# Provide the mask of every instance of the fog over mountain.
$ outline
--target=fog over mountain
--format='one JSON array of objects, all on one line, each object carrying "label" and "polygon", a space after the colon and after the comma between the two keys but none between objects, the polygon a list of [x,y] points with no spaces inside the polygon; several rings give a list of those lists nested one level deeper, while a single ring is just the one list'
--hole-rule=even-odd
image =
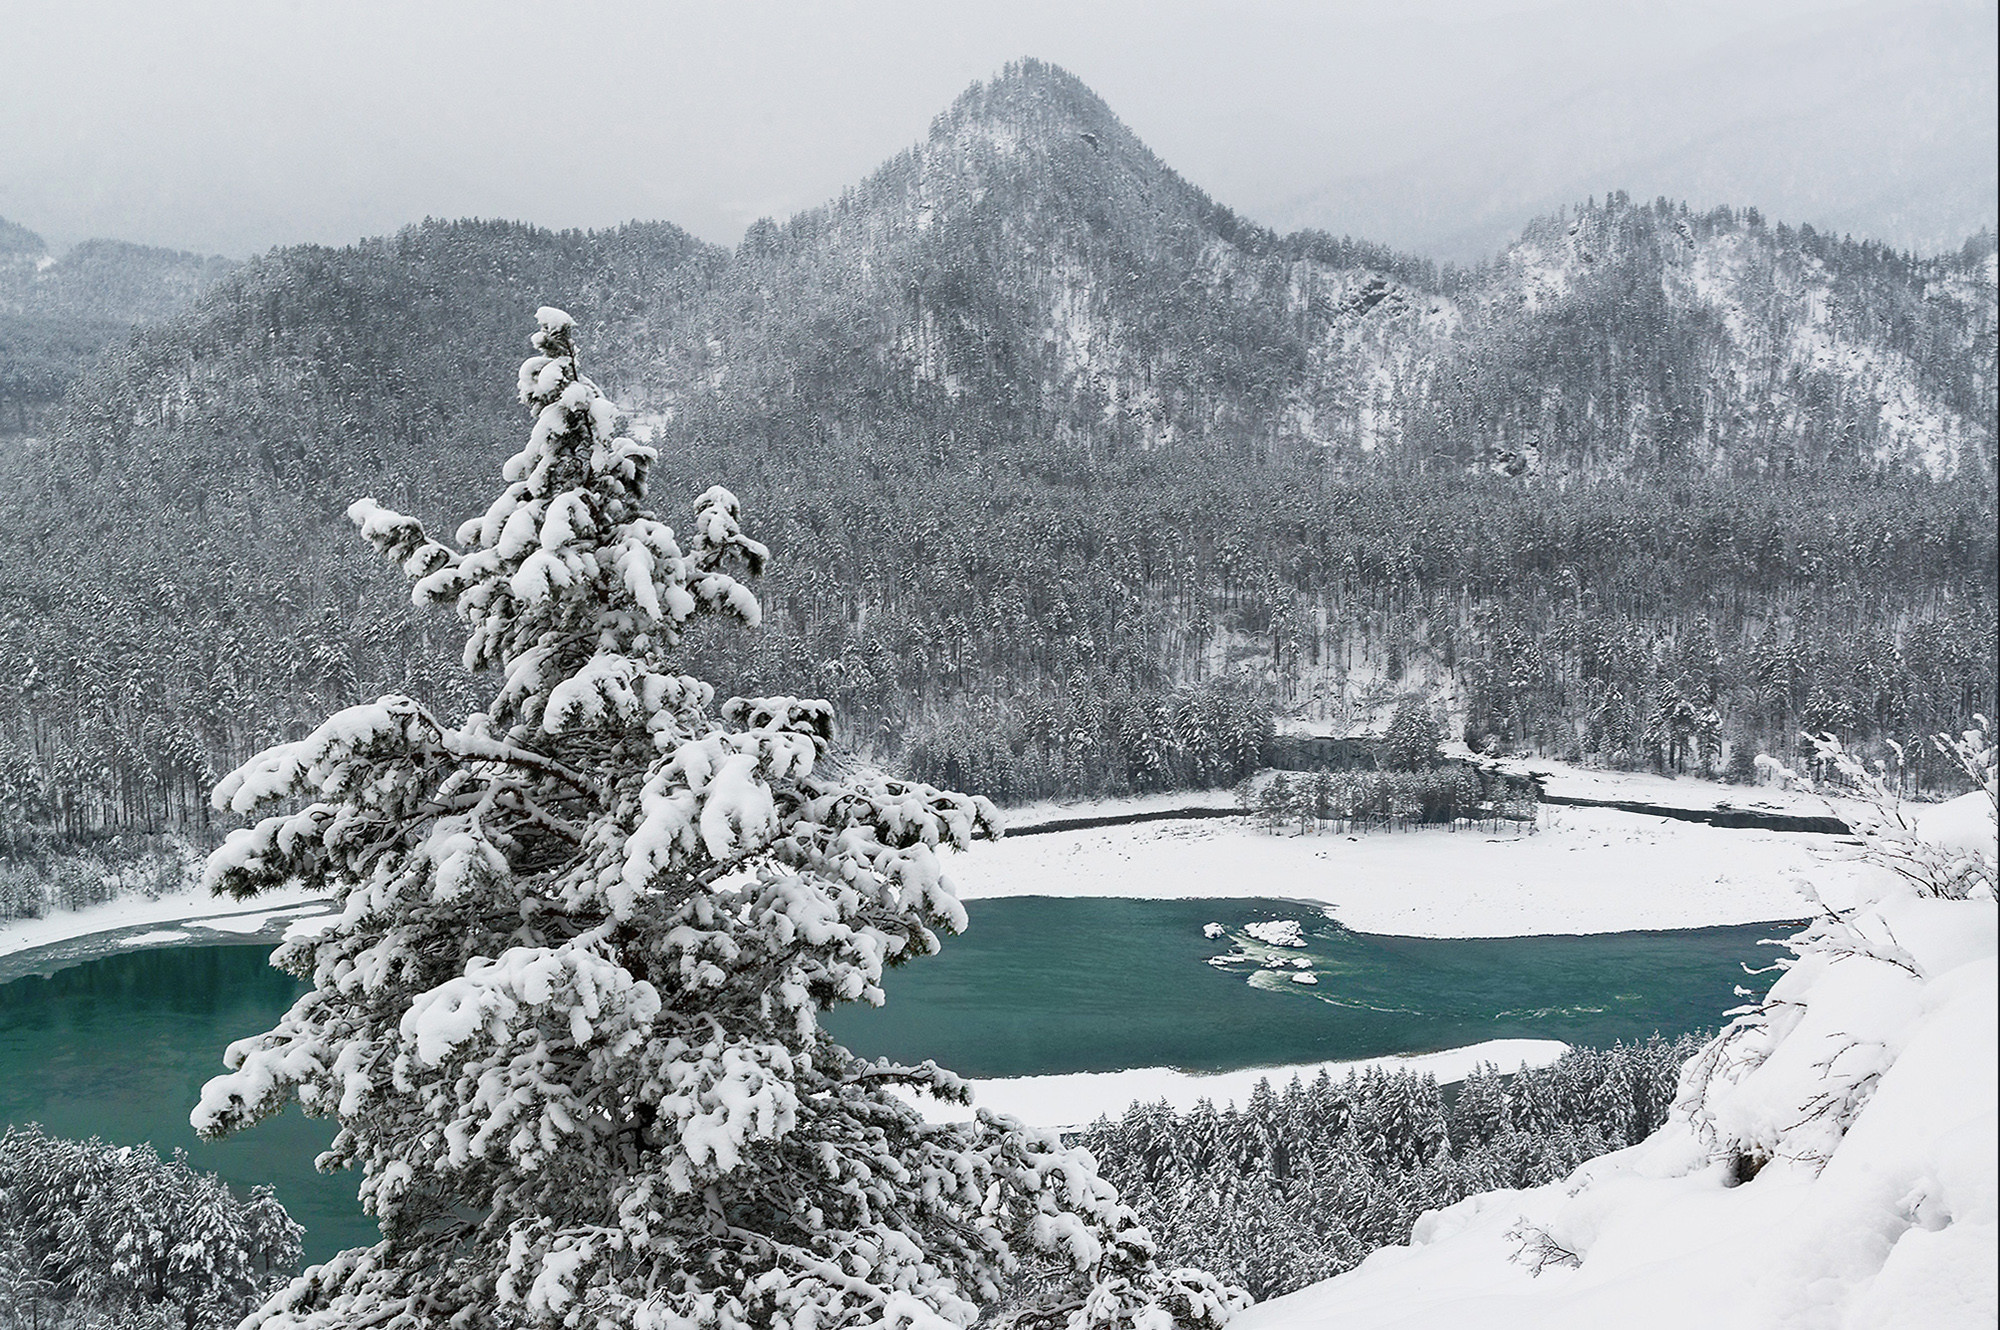
[{"label": "fog over mountain", "polygon": [[1382,170],[1338,176],[1258,214],[1273,223],[1388,238],[1404,249],[1467,262],[1498,251],[1529,217],[1611,189],[1711,203],[1755,203],[1770,214],[1924,253],[1953,246],[1996,216],[1995,9],[1991,6],[1916,6],[1893,22],[1870,22],[1859,8],[1819,17],[1774,19],[1739,38],[1572,82],[1554,82],[1457,125],[1448,140]]},{"label": "fog over mountain", "polygon": [[[0,121],[36,131],[0,136],[0,214],[40,232],[56,250],[95,236],[238,257],[291,242],[347,243],[431,216],[509,216],[560,228],[668,219],[704,240],[734,245],[750,222],[809,209],[912,140],[959,89],[1028,54],[1073,70],[1188,179],[1265,225],[1346,233],[1428,257],[1464,261],[1493,253],[1532,217],[1610,189],[1739,207],[1920,251],[1953,245],[1996,216],[1994,7],[1960,0],[1779,0],[1748,6],[1689,0],[1638,8],[1562,0],[1433,0],[1422,4],[1068,5],[1042,0],[950,15],[900,0],[794,10],[605,4],[565,27],[516,4],[281,9],[221,0],[189,13],[102,1],[25,12],[6,26],[14,70],[0,92]],[[602,169],[568,174],[556,190],[535,148],[555,124]]]}]

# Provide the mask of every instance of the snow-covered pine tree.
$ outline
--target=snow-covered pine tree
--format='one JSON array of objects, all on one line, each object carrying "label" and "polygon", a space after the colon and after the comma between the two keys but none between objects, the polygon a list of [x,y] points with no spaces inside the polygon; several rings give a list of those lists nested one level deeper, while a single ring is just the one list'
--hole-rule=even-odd
[{"label": "snow-covered pine tree", "polygon": [[1505,1080],[1494,1064],[1486,1063],[1474,1069],[1461,1084],[1459,1092],[1448,1113],[1449,1139],[1453,1152],[1462,1155],[1489,1143],[1511,1127],[1512,1120],[1510,1100]]},{"label": "snow-covered pine tree", "polygon": [[215,1330],[234,1326],[298,1268],[302,1231],[265,1187],[239,1198],[219,1177],[194,1171],[181,1151],[164,1161],[150,1148],[52,1138],[33,1126],[0,1131],[0,1325],[171,1326],[178,1330]]},{"label": "snow-covered pine tree", "polygon": [[1274,832],[1281,832],[1296,809],[1297,801],[1288,773],[1280,770],[1258,797],[1258,806],[1270,830]]},{"label": "snow-covered pine tree", "polygon": [[1399,702],[1385,734],[1385,754],[1392,769],[1403,771],[1428,769],[1442,762],[1442,730],[1428,697],[1420,694],[1409,694]]},{"label": "snow-covered pine tree", "polygon": [[739,531],[736,499],[720,487],[701,495],[684,541],[644,507],[650,448],[614,434],[615,409],[578,370],[570,317],[545,308],[518,386],[535,424],[499,498],[449,546],[367,499],[349,509],[364,535],[412,578],[416,601],[453,604],[467,627],[466,667],[500,676],[488,709],[452,722],[398,695],[336,713],[303,740],[266,750],[217,786],[215,804],[240,813],[296,802],[230,837],[207,864],[209,886],[241,896],[294,880],[331,893],[340,911],[329,932],[281,946],[274,962],[314,984],[272,1031],[235,1043],[192,1117],[207,1138],[243,1128],[294,1100],[341,1123],[323,1168],[357,1164],[383,1240],[309,1270],[250,1321],[260,1327],[675,1327],[940,1327],[969,1325],[1023,1255],[1066,1260],[1082,1292],[1046,1319],[1076,1327],[1218,1326],[1243,1299],[1200,1272],[1158,1270],[1149,1237],[1088,1160],[1050,1136],[983,1112],[972,1125],[929,1125],[898,1091],[964,1100],[965,1086],[945,1070],[860,1060],[821,1032],[817,1014],[836,1001],[881,1001],[883,967],[934,951],[966,919],[941,872],[939,852],[993,832],[986,801],[874,776],[826,775],[830,707],[794,698],[735,698],[714,709],[711,685],[673,670],[670,653],[699,614],[757,623],[759,603],[732,570],[760,567],[766,551]]}]

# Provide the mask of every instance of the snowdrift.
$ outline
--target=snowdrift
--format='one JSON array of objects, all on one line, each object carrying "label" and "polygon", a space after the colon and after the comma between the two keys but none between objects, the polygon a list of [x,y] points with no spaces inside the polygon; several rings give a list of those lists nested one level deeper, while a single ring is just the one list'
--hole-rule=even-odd
[{"label": "snowdrift", "polygon": [[[1989,887],[1977,899],[1939,899],[1883,867],[1856,878],[1858,891],[1790,942],[1797,954],[1761,1009],[1747,1010],[1688,1067],[1670,1123],[1640,1145],[1591,1161],[1560,1185],[1479,1195],[1420,1219],[1409,1246],[1380,1250],[1354,1271],[1243,1312],[1231,1330],[1360,1325],[1376,1330],[1545,1330],[1664,1326],[1729,1330],[1991,1327],[1996,1323],[2000,1098],[1996,909]],[[1996,839],[1988,795],[1974,794],[1934,811],[1919,824],[1926,839],[1985,856],[1989,884]]]}]

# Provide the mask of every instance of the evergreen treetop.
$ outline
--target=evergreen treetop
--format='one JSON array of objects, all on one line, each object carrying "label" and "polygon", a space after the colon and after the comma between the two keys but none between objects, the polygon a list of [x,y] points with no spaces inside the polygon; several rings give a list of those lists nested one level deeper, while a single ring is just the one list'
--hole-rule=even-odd
[{"label": "evergreen treetop", "polygon": [[883,968],[933,951],[966,921],[939,855],[996,832],[987,801],[872,775],[825,775],[832,714],[826,703],[789,697],[715,699],[707,682],[673,670],[671,653],[691,621],[706,614],[755,625],[759,604],[735,572],[763,563],[726,489],[703,493],[685,543],[644,507],[653,449],[615,434],[615,410],[578,368],[570,317],[546,307],[518,388],[536,423],[497,500],[449,546],[368,499],[349,513],[375,548],[400,562],[419,602],[452,604],[467,628],[466,665],[499,675],[489,707],[453,722],[400,695],[342,710],[302,740],[268,749],[221,782],[215,804],[243,813],[299,802],[233,834],[208,863],[209,884],[240,896],[293,880],[330,893],[341,909],[330,931],[281,946],[273,961],[314,984],[272,1031],[233,1044],[193,1117],[203,1136],[222,1136],[296,1102],[341,1124],[322,1167],[357,1164],[383,1240],[308,1271],[248,1322],[259,1327],[700,1327],[967,1326],[1026,1255],[1063,1261],[1080,1293],[1044,1317],[1073,1327],[1219,1325],[1243,1297],[1199,1273],[1156,1270],[1149,1236],[1084,1157],[1047,1135],[985,1112],[965,1126],[928,1124],[904,1095],[964,1101],[967,1087],[946,1070],[857,1059],[818,1028],[818,1012],[839,1001],[881,1002]]}]

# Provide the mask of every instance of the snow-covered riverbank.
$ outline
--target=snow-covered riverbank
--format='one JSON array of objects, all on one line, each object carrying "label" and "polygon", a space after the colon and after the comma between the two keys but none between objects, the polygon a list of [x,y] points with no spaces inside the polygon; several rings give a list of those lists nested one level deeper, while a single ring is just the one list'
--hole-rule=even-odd
[{"label": "snow-covered riverbank", "polygon": [[964,900],[1029,895],[1155,898],[1270,897],[1314,901],[1355,931],[1403,936],[1488,937],[1668,929],[1799,919],[1812,912],[1793,882],[1808,871],[1822,888],[1849,873],[1835,837],[1724,828],[1596,808],[1549,808],[1537,834],[1429,831],[1389,834],[1271,834],[1242,819],[1150,823],[1005,840],[957,858],[950,869]]},{"label": "snow-covered riverbank", "polygon": [[[1570,1046],[1558,1040],[1500,1039],[1440,1052],[1342,1062],[1315,1062],[1202,1074],[1162,1067],[971,1081],[975,1106],[1007,1114],[1041,1127],[1066,1128],[1086,1125],[1102,1116],[1118,1117],[1132,1104],[1164,1101],[1177,1112],[1186,1112],[1205,1098],[1220,1109],[1247,1101],[1261,1080],[1281,1090],[1295,1077],[1310,1082],[1324,1071],[1336,1079],[1372,1068],[1432,1075],[1445,1084],[1461,1080],[1487,1062],[1511,1072],[1524,1065],[1538,1067],[1554,1063]],[[972,1108],[922,1100],[919,1105],[933,1122],[970,1120]]]},{"label": "snow-covered riverbank", "polygon": [[189,890],[152,898],[134,895],[76,911],[54,911],[40,919],[10,920],[0,925],[0,977],[20,971],[21,965],[8,965],[6,957],[31,962],[44,956],[64,963],[136,947],[215,943],[250,937],[329,909],[326,900],[303,890],[274,891],[248,904]]},{"label": "snow-covered riverbank", "polygon": [[[1453,937],[1612,932],[1788,920],[1810,913],[1791,883],[1806,871],[1824,888],[1845,875],[1834,839],[1820,835],[1719,828],[1606,809],[1545,807],[1538,834],[1423,831],[1404,833],[1273,835],[1242,819],[1154,822],[1006,839],[957,858],[950,869],[964,900],[1030,895],[1152,898],[1257,897],[1311,900],[1356,931],[1407,936]],[[257,933],[265,916],[306,906],[315,899],[303,892],[275,893],[250,908],[190,891],[153,898],[134,896],[84,910],[0,923],[0,957],[69,942],[79,954],[203,939],[215,933]],[[1662,799],[1703,807],[1730,796],[1734,787],[1614,773],[1563,772],[1560,779],[1604,797]],[[1009,810],[1012,825],[1156,810],[1179,800],[1189,806],[1222,807],[1227,791]],[[1766,790],[1733,791],[1744,807],[1760,802],[1792,812],[1824,809],[1803,796]]]},{"label": "snow-covered riverbank", "polygon": [[1353,1271],[1257,1306],[1232,1323],[1232,1330],[1304,1330],[1336,1324],[1414,1330],[1589,1330],[1609,1326],[1743,1330],[1887,1330],[1992,1327],[2000,1297],[1993,1256],[2000,1241],[2000,1073],[1996,984],[2000,926],[1991,892],[1995,834],[1990,803],[1975,794],[1918,817],[1925,838],[1985,861],[1984,880],[1966,900],[1937,894],[1939,877],[1860,869],[1848,913],[1797,943],[1798,956],[1761,1013],[1747,1017],[1693,1064],[1669,1123],[1643,1143],[1586,1163],[1566,1180],[1530,1190],[1486,1192],[1422,1217],[1407,1245],[1380,1249]]}]

